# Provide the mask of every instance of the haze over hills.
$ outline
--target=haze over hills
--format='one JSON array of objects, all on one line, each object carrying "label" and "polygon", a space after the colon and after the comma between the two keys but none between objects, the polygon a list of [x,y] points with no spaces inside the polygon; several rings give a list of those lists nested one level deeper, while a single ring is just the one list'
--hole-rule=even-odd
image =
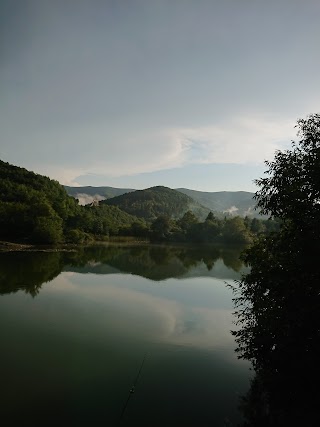
[{"label": "haze over hills", "polygon": [[229,191],[211,192],[205,192],[187,189],[185,188],[178,188],[177,190],[191,197],[198,202],[211,210],[231,214],[229,215],[252,216],[257,215],[257,211],[254,210],[255,204],[255,200],[253,199],[254,193],[242,191],[233,192]]},{"label": "haze over hills", "polygon": [[98,201],[115,197],[129,192],[137,191],[133,189],[120,188],[116,188],[107,186],[97,187],[88,186],[76,187],[64,186],[68,194],[79,200],[80,205],[84,205],[90,203],[94,200],[98,200]]},{"label": "haze over hills", "polygon": [[[254,193],[242,191],[231,191],[209,192],[205,192],[183,188],[177,188],[175,190],[192,198],[197,203],[210,210],[217,213],[222,213],[230,215],[234,215],[260,217],[259,213],[254,209],[256,204],[255,200],[253,199]],[[115,188],[106,186],[100,187],[93,187],[89,186],[85,187],[71,187],[65,186],[67,193],[78,199],[81,204],[91,203],[93,199],[100,200],[108,199],[132,192],[137,191],[137,190],[121,188]]]}]

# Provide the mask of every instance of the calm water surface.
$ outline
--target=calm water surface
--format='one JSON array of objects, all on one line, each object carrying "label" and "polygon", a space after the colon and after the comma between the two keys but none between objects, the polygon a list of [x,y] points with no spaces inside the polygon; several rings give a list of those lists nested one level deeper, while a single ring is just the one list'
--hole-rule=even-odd
[{"label": "calm water surface", "polygon": [[[71,426],[215,426],[236,425],[239,420],[238,398],[248,390],[250,374],[248,363],[237,360],[234,350],[235,344],[229,330],[234,328],[232,313],[232,295],[225,282],[231,282],[246,270],[238,259],[239,251],[225,248],[203,248],[135,246],[100,246],[95,248],[83,248],[73,253],[14,253],[0,254],[0,320],[1,342],[0,364],[1,392],[1,415],[4,426],[66,425]],[[135,394],[128,393],[135,383]]]}]

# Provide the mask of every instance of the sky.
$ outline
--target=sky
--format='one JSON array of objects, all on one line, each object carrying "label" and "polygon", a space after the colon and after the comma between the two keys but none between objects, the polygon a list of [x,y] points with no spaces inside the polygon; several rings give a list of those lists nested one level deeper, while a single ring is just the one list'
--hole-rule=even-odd
[{"label": "sky", "polygon": [[254,179],[261,177],[266,169],[264,159],[272,160],[275,151],[289,148],[291,139],[296,139],[295,121],[312,113],[319,113],[320,87],[319,73],[320,65],[320,0],[19,0],[0,0],[0,159],[50,177],[65,185],[80,186],[108,186],[140,189],[162,184],[175,189],[181,187],[204,191],[256,191]]}]

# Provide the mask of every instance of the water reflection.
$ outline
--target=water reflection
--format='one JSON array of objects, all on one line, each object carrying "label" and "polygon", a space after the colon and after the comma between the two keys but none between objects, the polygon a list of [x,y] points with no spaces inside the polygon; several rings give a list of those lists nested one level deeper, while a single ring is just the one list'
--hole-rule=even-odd
[{"label": "water reflection", "polygon": [[19,290],[23,290],[34,297],[38,294],[41,288],[42,284],[51,281],[61,273],[64,263],[61,253],[56,252],[52,253],[40,252],[9,252],[9,253],[0,253],[0,294],[4,294],[16,292]]},{"label": "water reflection", "polygon": [[51,281],[63,271],[72,272],[103,274],[128,273],[147,278],[154,281],[162,281],[170,278],[203,277],[220,277],[232,279],[237,278],[240,271],[244,271],[245,268],[239,259],[241,248],[233,248],[206,246],[182,246],[178,247],[172,246],[110,246],[101,245],[89,247],[80,247],[77,251],[67,252],[28,252],[6,253],[0,254],[0,294],[10,293],[22,290],[34,296],[38,295],[42,284]]},{"label": "water reflection", "polygon": [[[46,253],[10,253],[0,255],[1,287],[0,318],[1,353],[0,376],[4,386],[0,392],[2,407],[1,422],[7,426],[42,426],[66,424],[70,426],[132,425],[139,426],[225,426],[230,419],[235,426],[239,419],[237,409],[239,396],[247,390],[249,381],[248,364],[237,359],[234,353],[235,344],[230,333],[232,326],[232,294],[223,281],[238,277],[244,267],[238,261],[239,251],[222,248],[143,246],[99,246],[80,249],[76,252]],[[119,425],[120,414],[146,352],[148,356],[136,390]],[[50,280],[50,286],[40,286]]]}]

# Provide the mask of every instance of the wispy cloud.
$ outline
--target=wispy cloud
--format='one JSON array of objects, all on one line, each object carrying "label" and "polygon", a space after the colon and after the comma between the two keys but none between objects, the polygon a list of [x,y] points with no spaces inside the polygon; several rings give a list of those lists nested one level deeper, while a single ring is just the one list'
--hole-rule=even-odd
[{"label": "wispy cloud", "polygon": [[[34,143],[38,148],[38,154],[37,159],[31,159],[38,164],[34,170],[58,180],[65,185],[78,186],[78,176],[84,182],[84,177],[92,175],[98,176],[107,183],[109,178],[138,175],[138,174],[178,168],[194,164],[237,164],[241,165],[252,164],[262,164],[265,159],[272,159],[275,151],[287,147],[295,134],[294,124],[295,120],[272,119],[251,115],[231,118],[227,121],[206,126],[190,127],[171,127],[155,128],[147,127],[143,130],[114,128],[110,130],[103,124],[64,129],[50,134],[38,133],[34,135]],[[28,167],[28,160],[23,166]],[[46,140],[46,145],[41,144]]]},{"label": "wispy cloud", "polygon": [[[265,2],[241,1],[198,1],[190,0],[153,2],[149,0],[130,2],[124,7],[121,2],[97,1],[42,2],[30,0],[27,7],[16,8],[13,2],[7,1],[3,11],[3,57],[0,80],[1,89],[0,116],[1,138],[0,157],[4,160],[49,176],[69,185],[85,184],[87,176],[92,184],[108,185],[110,178],[131,184],[130,176],[172,170],[170,185],[175,186],[176,174],[190,174],[189,165],[256,165],[273,156],[274,151],[294,135],[293,127],[296,119],[319,110],[319,76],[320,56],[316,54],[320,32],[318,20],[320,2],[291,0]],[[200,186],[200,173],[193,176],[193,186]],[[206,181],[217,181],[211,172]],[[238,185],[238,175],[234,173],[234,186]]]},{"label": "wispy cloud", "polygon": [[51,175],[65,184],[77,185],[77,177],[82,176],[97,175],[104,178],[127,176],[181,167],[192,164],[262,164],[264,160],[272,158],[276,150],[286,148],[295,134],[294,125],[294,120],[268,119],[257,116],[245,116],[232,119],[227,122],[201,127],[148,129],[130,137],[120,130],[113,132],[113,136],[106,139],[107,130],[102,127],[96,128],[94,132],[89,129],[82,129],[69,137],[66,149],[61,143],[59,155],[73,151],[73,155],[64,157],[65,168],[49,166]]},{"label": "wispy cloud", "polygon": [[261,163],[266,159],[272,158],[276,150],[286,147],[295,134],[294,127],[294,121],[287,120],[283,121],[252,116],[250,117],[242,117],[236,118],[227,123],[203,127],[172,130],[176,139],[181,141],[181,145],[186,148],[184,152],[185,157],[184,162],[191,163],[231,163],[236,164],[257,163]]}]

